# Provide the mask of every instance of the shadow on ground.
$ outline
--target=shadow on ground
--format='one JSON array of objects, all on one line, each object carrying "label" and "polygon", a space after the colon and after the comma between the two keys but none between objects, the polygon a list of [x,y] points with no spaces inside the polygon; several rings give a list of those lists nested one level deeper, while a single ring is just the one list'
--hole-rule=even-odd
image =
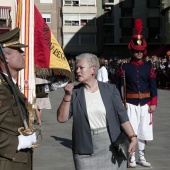
[{"label": "shadow on ground", "polygon": [[57,141],[60,141],[60,145],[61,144],[66,147],[71,149],[72,147],[72,140],[68,139],[55,136],[50,136],[53,138]]}]

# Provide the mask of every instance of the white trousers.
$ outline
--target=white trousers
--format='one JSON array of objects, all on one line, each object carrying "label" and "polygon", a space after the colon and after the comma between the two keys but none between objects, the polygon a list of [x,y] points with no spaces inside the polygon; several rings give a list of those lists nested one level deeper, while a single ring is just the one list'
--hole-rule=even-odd
[{"label": "white trousers", "polygon": [[145,140],[153,140],[153,129],[152,114],[148,112],[149,106],[146,104],[142,106],[138,105],[138,106],[127,103],[127,111],[129,118],[131,124],[134,130],[138,137],[138,139]]}]

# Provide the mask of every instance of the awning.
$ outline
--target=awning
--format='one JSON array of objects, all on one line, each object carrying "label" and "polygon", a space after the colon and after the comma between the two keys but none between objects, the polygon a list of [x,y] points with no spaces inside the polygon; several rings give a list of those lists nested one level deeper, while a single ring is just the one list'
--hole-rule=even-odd
[{"label": "awning", "polygon": [[2,20],[6,20],[10,18],[10,7],[0,7],[0,19]]}]

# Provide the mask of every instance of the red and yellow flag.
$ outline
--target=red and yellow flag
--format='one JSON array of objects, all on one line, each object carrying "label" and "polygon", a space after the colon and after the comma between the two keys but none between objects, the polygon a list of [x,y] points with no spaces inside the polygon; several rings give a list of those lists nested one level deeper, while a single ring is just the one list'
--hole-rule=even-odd
[{"label": "red and yellow flag", "polygon": [[38,68],[49,68],[57,70],[61,73],[65,75],[71,75],[70,67],[64,54],[59,44],[50,30],[48,26],[42,17],[35,5],[34,8],[34,62],[37,67],[38,65]]}]

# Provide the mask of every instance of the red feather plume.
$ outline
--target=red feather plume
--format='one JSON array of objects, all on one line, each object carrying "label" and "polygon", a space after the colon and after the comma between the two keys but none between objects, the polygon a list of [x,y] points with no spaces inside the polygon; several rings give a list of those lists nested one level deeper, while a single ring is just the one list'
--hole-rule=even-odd
[{"label": "red feather plume", "polygon": [[135,24],[135,28],[137,35],[140,35],[142,31],[143,27],[143,24],[141,19],[136,19],[135,22],[134,26]]}]

